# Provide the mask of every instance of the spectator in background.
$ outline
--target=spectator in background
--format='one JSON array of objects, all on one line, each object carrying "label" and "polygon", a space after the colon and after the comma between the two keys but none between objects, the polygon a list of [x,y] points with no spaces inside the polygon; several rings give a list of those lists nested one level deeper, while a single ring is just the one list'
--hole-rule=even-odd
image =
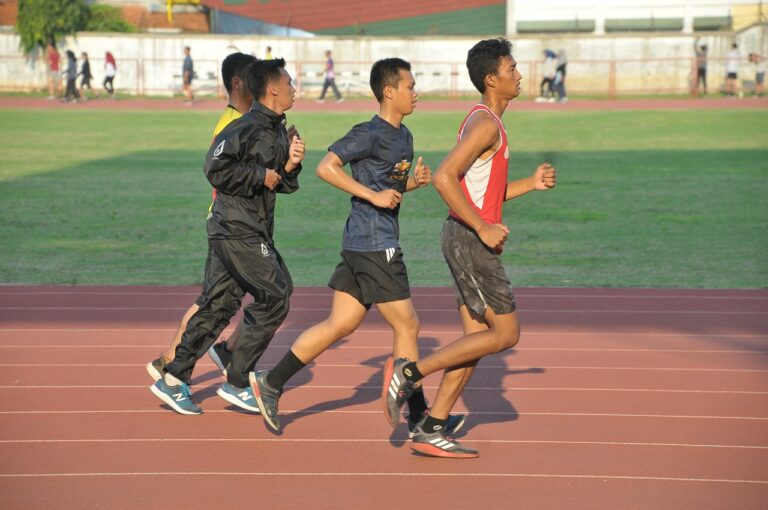
[{"label": "spectator in background", "polygon": [[567,59],[565,50],[560,49],[557,54],[555,81],[555,89],[560,103],[564,103],[568,102],[565,85]]},{"label": "spectator in background", "polygon": [[699,91],[699,86],[702,85],[702,94],[707,96],[707,84],[706,80],[707,74],[707,58],[708,48],[705,43],[697,48],[694,43],[694,47],[696,58],[696,68],[695,85],[694,89],[698,95]]},{"label": "spectator in background", "polygon": [[61,78],[59,68],[59,64],[60,56],[53,41],[49,41],[46,48],[47,72],[48,89],[49,93],[48,100],[52,100],[60,95],[60,82]]},{"label": "spectator in background", "polygon": [[109,97],[113,100],[115,99],[114,90],[114,86],[113,82],[116,75],[116,62],[114,57],[108,50],[105,54],[105,66],[104,71],[105,77],[103,82],[103,86]]},{"label": "spectator in background", "polygon": [[67,69],[62,73],[66,75],[67,82],[65,94],[64,98],[61,100],[64,102],[68,102],[72,100],[79,100],[80,96],[76,86],[76,79],[78,74],[77,69],[77,60],[75,54],[70,50],[66,50],[67,62]]},{"label": "spectator in background", "polygon": [[749,53],[749,61],[756,65],[755,72],[756,70],[755,81],[755,97],[762,97],[764,94],[764,80],[766,67],[764,57],[756,53]]},{"label": "spectator in background", "polygon": [[81,76],[80,91],[80,95],[82,100],[86,100],[87,98],[85,94],[85,87],[92,91],[91,82],[92,76],[90,68],[90,64],[87,53],[83,52],[81,56],[82,61],[81,65],[81,69],[78,75]]},{"label": "spectator in background", "polygon": [[337,103],[344,101],[335,83],[334,61],[332,59],[330,50],[326,50],[325,53],[326,59],[325,76],[323,88],[320,96],[317,101],[323,103],[327,89],[331,87],[336,98]]},{"label": "spectator in background", "polygon": [[736,95],[738,87],[737,81],[738,77],[739,62],[741,57],[739,52],[737,43],[733,43],[730,51],[727,52],[726,57],[726,72],[725,95],[732,97]]},{"label": "spectator in background", "polygon": [[185,104],[189,105],[193,104],[194,99],[192,89],[192,84],[194,73],[193,61],[191,55],[191,49],[187,45],[184,49],[185,59],[184,57],[182,73],[183,83],[182,87],[185,97]]},{"label": "spectator in background", "polygon": [[554,94],[555,96],[554,82],[557,68],[556,55],[552,50],[546,49],[544,53],[545,58],[543,68],[543,77],[540,86],[540,96],[534,101],[539,102],[555,102]]},{"label": "spectator in background", "polygon": [[271,45],[266,47],[265,58],[263,59],[268,60],[272,60],[273,58]]}]

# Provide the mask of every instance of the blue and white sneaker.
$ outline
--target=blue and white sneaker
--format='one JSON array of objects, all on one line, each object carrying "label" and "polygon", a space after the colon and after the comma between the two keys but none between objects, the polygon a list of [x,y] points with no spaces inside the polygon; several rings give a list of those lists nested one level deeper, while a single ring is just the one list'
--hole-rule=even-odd
[{"label": "blue and white sneaker", "polygon": [[241,388],[236,387],[226,382],[216,391],[218,395],[230,403],[235,405],[241,408],[253,412],[258,413],[260,412],[251,387]]},{"label": "blue and white sneaker", "polygon": [[153,394],[177,412],[181,414],[192,415],[200,414],[203,412],[201,408],[192,402],[188,384],[182,383],[177,386],[171,386],[165,383],[163,377],[153,385],[149,387]]}]

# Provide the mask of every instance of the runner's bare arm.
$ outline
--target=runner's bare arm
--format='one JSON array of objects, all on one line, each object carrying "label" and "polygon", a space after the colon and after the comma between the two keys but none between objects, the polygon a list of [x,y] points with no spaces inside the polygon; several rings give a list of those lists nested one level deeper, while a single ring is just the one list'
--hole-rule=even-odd
[{"label": "runner's bare arm", "polygon": [[487,225],[472,207],[465,197],[459,183],[460,178],[477,158],[490,151],[499,144],[499,130],[495,121],[487,115],[478,114],[465,127],[464,133],[461,139],[440,164],[433,178],[433,184],[445,202],[460,218],[464,223],[477,232],[483,242],[490,247],[494,248],[503,243],[509,231],[503,224]]},{"label": "runner's bare arm", "polygon": [[548,163],[544,163],[539,165],[533,175],[527,178],[509,182],[506,188],[505,200],[510,200],[535,190],[547,190],[555,187],[556,181],[556,173],[555,168]]},{"label": "runner's bare arm", "polygon": [[316,168],[316,175],[330,184],[358,198],[365,200],[378,207],[393,209],[400,203],[402,196],[397,190],[390,189],[376,192],[358,182],[344,170],[342,162],[338,155],[333,152],[329,151]]}]

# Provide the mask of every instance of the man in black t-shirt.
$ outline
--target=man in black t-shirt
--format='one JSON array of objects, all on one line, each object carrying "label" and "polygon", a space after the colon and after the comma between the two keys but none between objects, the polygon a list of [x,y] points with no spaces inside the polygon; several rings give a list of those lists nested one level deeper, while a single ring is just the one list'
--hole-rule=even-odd
[{"label": "man in black t-shirt", "polygon": [[[270,427],[279,431],[278,401],[285,383],[295,374],[340,339],[351,334],[361,324],[372,304],[376,304],[379,311],[394,331],[394,352],[410,359],[418,359],[417,337],[419,330],[419,321],[411,300],[407,273],[399,241],[398,213],[404,193],[429,184],[432,173],[419,157],[414,163],[413,140],[410,132],[402,122],[403,118],[412,113],[417,99],[414,80],[409,63],[397,58],[376,61],[371,71],[370,85],[380,105],[380,112],[369,121],[354,126],[349,133],[329,147],[329,151],[317,168],[317,174],[332,185],[352,195],[350,213],[343,233],[341,259],[328,285],[334,289],[332,308],[327,319],[302,333],[285,356],[271,371],[263,370],[250,373],[250,382],[262,415]],[[409,422],[414,424],[420,420],[427,407],[422,391],[416,391],[408,401],[410,414]],[[463,423],[463,416],[458,416],[448,425],[457,430]],[[352,169],[351,177],[343,168],[347,163]]]}]

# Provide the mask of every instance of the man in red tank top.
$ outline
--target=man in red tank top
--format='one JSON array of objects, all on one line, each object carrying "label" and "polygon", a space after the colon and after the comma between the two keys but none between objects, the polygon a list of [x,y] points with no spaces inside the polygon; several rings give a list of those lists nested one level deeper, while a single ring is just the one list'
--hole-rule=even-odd
[{"label": "man in red tank top", "polygon": [[411,449],[423,454],[440,457],[465,458],[477,457],[479,453],[444,435],[446,419],[469,379],[480,358],[515,346],[520,338],[514,296],[499,256],[510,230],[501,222],[503,201],[519,197],[531,191],[552,189],[556,181],[555,169],[547,163],[541,164],[530,177],[507,182],[509,152],[506,133],[501,118],[509,102],[519,94],[521,75],[511,54],[511,44],[505,38],[479,41],[468,53],[467,65],[472,82],[482,94],[482,103],[472,109],[460,127],[457,144],[441,163],[432,182],[451,211],[442,231],[442,250],[455,282],[458,307],[465,335],[415,363],[403,358],[387,361],[384,382],[387,391],[383,403],[388,417],[396,423],[402,404],[415,386],[424,376],[441,370],[445,371],[431,410],[415,428]]}]

